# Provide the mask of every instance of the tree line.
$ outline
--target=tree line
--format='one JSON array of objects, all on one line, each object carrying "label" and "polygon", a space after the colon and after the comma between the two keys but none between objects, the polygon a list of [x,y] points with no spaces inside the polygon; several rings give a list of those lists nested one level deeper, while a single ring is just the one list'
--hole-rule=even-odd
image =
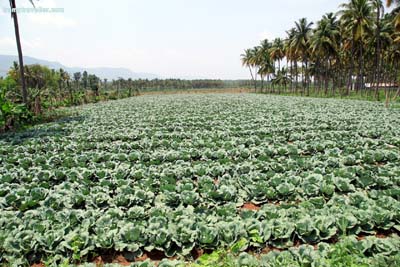
[{"label": "tree line", "polygon": [[286,93],[308,95],[336,95],[347,96],[353,93],[369,95],[379,101],[382,93],[385,97],[387,104],[390,99],[396,99],[400,92],[399,83],[400,33],[400,1],[387,1],[386,5],[395,7],[391,12],[385,12],[385,4],[380,0],[350,0],[341,5],[338,12],[325,14],[320,20],[315,23],[309,21],[305,18],[296,21],[293,27],[287,30],[285,38],[277,38],[271,41],[263,40],[260,45],[246,50],[241,56],[243,65],[248,67],[255,90],[271,93]]},{"label": "tree line", "polygon": [[[15,0],[9,0],[11,15],[13,21],[18,55],[18,63],[15,62],[6,77],[0,77],[0,131],[12,129],[21,124],[31,123],[42,118],[49,111],[61,106],[65,106],[76,105],[110,99],[115,99],[139,94],[140,90],[188,89],[191,88],[222,88],[227,85],[227,81],[215,80],[196,80],[190,81],[175,79],[161,80],[157,79],[153,80],[145,80],[141,79],[137,80],[120,78],[115,80],[102,79],[93,74],[90,74],[85,71],[71,74],[62,69],[57,70],[48,68],[40,65],[24,65],[18,18],[16,10],[17,6]],[[29,0],[34,7],[35,1]],[[235,85],[241,82],[233,82]]]}]

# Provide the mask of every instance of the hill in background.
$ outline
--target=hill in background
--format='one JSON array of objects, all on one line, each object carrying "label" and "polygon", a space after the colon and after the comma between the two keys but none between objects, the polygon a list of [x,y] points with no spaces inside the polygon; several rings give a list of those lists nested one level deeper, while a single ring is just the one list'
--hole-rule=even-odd
[{"label": "hill in background", "polygon": [[[135,79],[150,79],[161,78],[155,74],[147,73],[138,73],[134,72],[129,69],[125,68],[119,68],[99,67],[95,68],[73,67],[68,67],[58,62],[54,61],[49,61],[27,56],[24,56],[24,64],[26,65],[37,64],[44,65],[50,68],[59,70],[61,68],[70,73],[87,71],[88,73],[93,74],[103,79],[107,78],[108,80],[117,79],[120,77],[126,79],[130,78]],[[10,55],[0,55],[0,77],[5,76],[15,60],[18,62],[18,57]]]}]

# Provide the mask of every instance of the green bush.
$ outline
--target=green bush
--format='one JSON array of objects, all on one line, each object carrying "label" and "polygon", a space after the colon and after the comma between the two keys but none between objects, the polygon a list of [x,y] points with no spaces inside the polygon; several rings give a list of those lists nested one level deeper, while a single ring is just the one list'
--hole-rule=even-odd
[{"label": "green bush", "polygon": [[33,117],[31,113],[24,104],[17,104],[10,101],[6,98],[6,89],[1,87],[0,92],[0,130],[4,130],[16,127],[26,121]]}]

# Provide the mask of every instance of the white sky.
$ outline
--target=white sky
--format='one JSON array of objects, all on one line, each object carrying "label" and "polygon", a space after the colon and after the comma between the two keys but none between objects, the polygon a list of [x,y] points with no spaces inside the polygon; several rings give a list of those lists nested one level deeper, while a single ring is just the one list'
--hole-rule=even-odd
[{"label": "white sky", "polygon": [[[295,21],[302,17],[315,21],[328,12],[336,12],[340,4],[347,0],[288,0],[284,1],[262,0],[115,0],[111,1],[99,0],[34,0],[38,7],[53,7],[64,8],[65,13],[49,14],[19,14],[21,32],[24,54],[52,61],[58,61],[66,66],[97,67],[126,67],[135,72],[144,72],[153,73],[165,78],[173,77],[180,78],[210,78],[233,79],[248,78],[248,71],[241,66],[240,55],[244,49],[256,45],[264,38],[285,37],[285,31],[292,27]],[[8,6],[8,1],[0,1],[0,54],[16,55],[16,49],[13,25],[9,14],[4,12],[3,8]],[[16,0],[18,7],[31,7],[29,0]]]}]

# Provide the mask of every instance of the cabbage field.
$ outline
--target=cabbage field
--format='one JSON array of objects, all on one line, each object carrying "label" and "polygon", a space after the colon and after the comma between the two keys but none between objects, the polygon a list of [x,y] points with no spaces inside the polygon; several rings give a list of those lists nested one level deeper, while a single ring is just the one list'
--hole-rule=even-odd
[{"label": "cabbage field", "polygon": [[127,266],[186,266],[190,261],[193,266],[222,266],[217,254],[222,250],[228,251],[232,266],[342,266],[334,262],[341,255],[348,255],[359,266],[400,266],[400,109],[384,109],[379,103],[245,94],[186,95],[142,96],[128,99],[88,105],[74,109],[78,115],[16,133],[0,136],[0,266],[28,266],[35,263],[57,266],[63,263],[90,265],[109,256],[109,264],[122,256]]}]

